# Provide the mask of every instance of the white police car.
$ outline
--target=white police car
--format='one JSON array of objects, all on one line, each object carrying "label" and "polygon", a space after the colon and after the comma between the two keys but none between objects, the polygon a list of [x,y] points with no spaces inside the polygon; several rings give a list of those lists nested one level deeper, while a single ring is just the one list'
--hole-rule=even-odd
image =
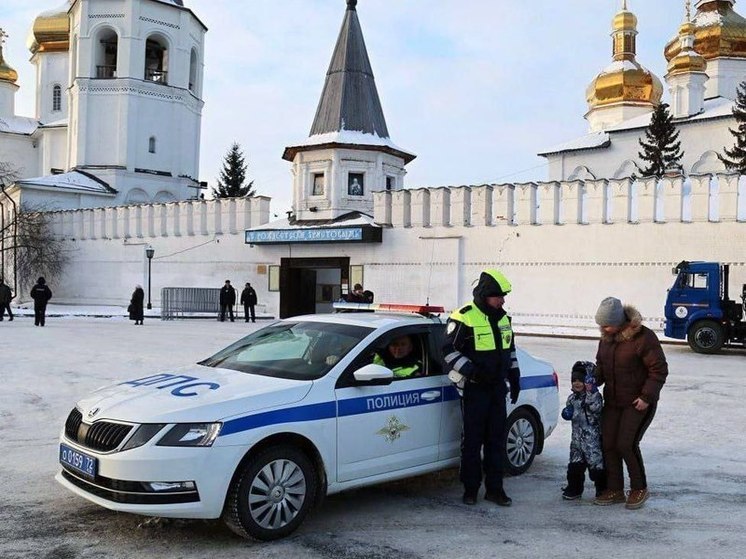
[{"label": "white police car", "polygon": [[[238,534],[268,541],[288,535],[300,525],[310,508],[324,496],[355,487],[413,476],[459,464],[461,421],[457,391],[448,378],[440,353],[445,324],[439,318],[414,314],[340,313],[297,317],[277,321],[249,335],[197,365],[132,379],[99,390],[79,402],[67,417],[61,436],[57,480],[76,494],[112,510],[164,517],[195,518],[222,518]],[[518,349],[522,389],[517,405],[510,406],[505,451],[509,471],[515,475],[526,471],[556,425],[559,409],[557,377],[551,366]],[[372,363],[374,353],[393,339],[408,334],[422,358],[423,376],[399,379],[386,367]]]}]

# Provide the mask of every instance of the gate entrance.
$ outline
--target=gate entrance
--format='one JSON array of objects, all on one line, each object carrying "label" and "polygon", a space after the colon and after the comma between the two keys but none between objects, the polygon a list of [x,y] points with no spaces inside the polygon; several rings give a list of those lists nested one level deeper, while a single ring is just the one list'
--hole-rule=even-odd
[{"label": "gate entrance", "polygon": [[346,291],[349,285],[349,257],[338,258],[282,258],[280,265],[280,319],[305,314],[314,314],[332,311],[332,303],[341,298],[343,285]]}]

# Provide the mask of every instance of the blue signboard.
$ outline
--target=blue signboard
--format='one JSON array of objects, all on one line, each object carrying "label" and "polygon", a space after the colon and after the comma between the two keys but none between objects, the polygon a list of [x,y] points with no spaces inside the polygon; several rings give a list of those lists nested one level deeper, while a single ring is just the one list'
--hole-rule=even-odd
[{"label": "blue signboard", "polygon": [[347,228],[314,228],[302,229],[268,230],[245,231],[245,244],[251,244],[305,243],[324,242],[365,242],[363,227],[349,227]]}]

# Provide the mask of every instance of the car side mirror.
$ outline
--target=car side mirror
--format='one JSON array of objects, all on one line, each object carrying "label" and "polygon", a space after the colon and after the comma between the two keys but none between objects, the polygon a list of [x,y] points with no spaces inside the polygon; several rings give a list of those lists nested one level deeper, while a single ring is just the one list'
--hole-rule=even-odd
[{"label": "car side mirror", "polygon": [[355,371],[353,376],[357,384],[379,386],[392,384],[394,376],[393,372],[389,369],[380,365],[374,364],[368,364]]}]

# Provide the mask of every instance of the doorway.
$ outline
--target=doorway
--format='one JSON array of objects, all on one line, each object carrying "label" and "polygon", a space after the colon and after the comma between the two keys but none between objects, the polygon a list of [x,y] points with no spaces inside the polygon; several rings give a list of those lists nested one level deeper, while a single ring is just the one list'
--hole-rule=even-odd
[{"label": "doorway", "polygon": [[349,257],[342,258],[282,258],[280,268],[280,318],[284,318],[306,314],[318,314],[332,311],[332,303],[340,299],[342,294],[342,289],[347,290],[349,282]]}]

